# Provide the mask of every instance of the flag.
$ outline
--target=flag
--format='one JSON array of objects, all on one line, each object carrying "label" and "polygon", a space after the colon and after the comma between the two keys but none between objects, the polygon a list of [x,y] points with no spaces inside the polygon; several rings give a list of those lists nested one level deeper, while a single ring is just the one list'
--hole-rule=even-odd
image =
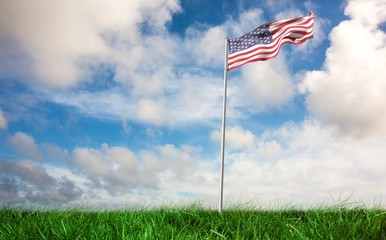
[{"label": "flag", "polygon": [[280,49],[283,44],[300,44],[313,37],[313,28],[314,16],[311,11],[308,16],[291,19],[270,22],[262,25],[250,32],[238,38],[229,39],[228,70],[229,71],[248,63],[258,61],[264,61],[276,57]]}]

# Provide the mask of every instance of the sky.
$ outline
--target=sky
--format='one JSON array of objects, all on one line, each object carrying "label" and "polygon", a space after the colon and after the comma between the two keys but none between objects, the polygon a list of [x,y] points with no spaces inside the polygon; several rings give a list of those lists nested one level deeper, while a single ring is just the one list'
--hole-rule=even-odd
[{"label": "sky", "polygon": [[277,57],[268,61],[251,63],[229,72],[228,81],[225,156],[224,205],[247,204],[269,208],[289,205],[302,208],[343,203],[349,205],[386,206],[386,34],[386,0],[299,1],[295,0],[244,0],[240,1],[200,0],[89,0],[47,1],[0,0],[0,205],[72,207],[86,206],[108,208],[124,208],[199,203],[216,209],[219,193],[220,147],[223,91],[224,37],[236,38],[267,22],[309,15],[310,10],[315,14],[314,37],[301,45],[284,45]]}]

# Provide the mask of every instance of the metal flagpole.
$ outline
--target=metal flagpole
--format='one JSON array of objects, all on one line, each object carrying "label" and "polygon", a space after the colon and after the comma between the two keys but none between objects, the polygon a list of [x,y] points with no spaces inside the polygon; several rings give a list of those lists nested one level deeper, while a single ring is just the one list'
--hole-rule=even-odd
[{"label": "metal flagpole", "polygon": [[223,106],[222,125],[222,129],[221,150],[221,154],[220,175],[220,184],[219,203],[218,210],[220,214],[222,212],[223,204],[223,190],[224,170],[224,157],[225,139],[225,135],[226,115],[226,106],[227,86],[227,82],[228,62],[228,37],[226,37],[225,40],[225,50],[224,71],[224,85]]}]

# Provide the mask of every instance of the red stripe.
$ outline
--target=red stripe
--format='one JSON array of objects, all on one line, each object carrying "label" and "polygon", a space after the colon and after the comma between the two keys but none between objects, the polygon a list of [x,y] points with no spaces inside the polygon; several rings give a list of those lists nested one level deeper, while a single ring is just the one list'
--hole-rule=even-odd
[{"label": "red stripe", "polygon": [[[274,58],[279,54],[280,50],[280,47],[279,49],[275,49],[278,50],[275,54],[268,57],[264,57],[256,58],[250,57],[253,58],[249,60],[244,62],[240,65],[235,66],[227,69],[230,71],[234,69],[242,66],[248,63],[259,61],[265,61]],[[287,44],[301,44],[305,42],[307,40],[313,36],[311,36],[309,37],[304,39],[300,41],[295,43],[291,42],[283,42],[281,45],[281,46]],[[257,56],[263,54],[259,53],[261,54],[257,54]],[[276,51],[272,51],[273,54]],[[265,53],[264,55],[266,55]]]},{"label": "red stripe", "polygon": [[[268,49],[272,50],[270,51],[259,52],[253,55],[244,58],[238,59],[234,62],[232,62],[232,59],[228,60],[228,66],[231,66],[236,64],[240,62],[243,64],[232,67],[231,67],[227,70],[229,71],[236,68],[248,63],[258,61],[263,61],[276,57],[280,51],[281,47],[282,46],[286,44],[296,44],[296,45],[304,43],[308,39],[312,38],[312,34],[311,36],[304,36],[302,40],[302,38],[284,38],[279,40],[275,46],[277,47],[265,48]],[[262,55],[266,55],[273,54],[274,52],[275,54],[268,57],[265,56],[260,58],[257,56]],[[256,51],[261,50],[261,48],[254,50]],[[295,42],[295,40],[299,40],[301,41]]]},{"label": "red stripe", "polygon": [[[232,53],[232,56],[229,57],[229,59],[248,54],[256,51],[257,49],[253,49],[251,50],[246,52],[238,53]],[[289,30],[293,28],[298,28],[302,26],[293,26],[291,27],[290,27],[285,31],[279,35],[277,36],[273,36],[273,43],[277,39],[286,34]],[[271,46],[269,46],[267,47],[263,45],[258,49],[267,49],[275,47],[277,45]],[[312,29],[312,25],[307,28],[304,29]],[[299,31],[293,31],[289,33],[296,32],[296,33]],[[308,31],[303,31],[306,32]]]},{"label": "red stripe", "polygon": [[[240,57],[244,55],[247,55],[254,52],[261,50],[267,49],[267,50],[271,49],[276,48],[279,43],[280,45],[280,40],[273,45],[274,46],[269,46],[261,45],[261,47],[258,47],[246,52],[241,53],[237,54],[232,54],[228,56],[228,61],[233,59],[236,58]],[[305,35],[310,34],[307,32],[298,31],[294,31],[290,33],[299,33]],[[273,42],[280,38],[291,37],[289,36],[283,36],[284,34],[275,38]],[[260,45],[256,45],[254,46],[258,46]]]},{"label": "red stripe", "polygon": [[275,28],[271,33],[272,35],[276,35],[279,32],[284,29],[284,32],[286,32],[290,30],[290,29],[297,28],[312,29],[313,25],[314,24],[309,25],[309,23],[313,20],[311,19],[308,20],[304,23],[297,25],[287,25],[279,28]]},{"label": "red stripe", "polygon": [[[289,24],[282,24],[280,25],[278,26],[280,27],[275,27],[275,31],[274,29],[271,33],[273,35],[277,33],[277,32],[283,28],[288,27]],[[311,18],[309,19],[303,23],[298,25],[294,25],[290,26],[291,28],[294,27],[307,27],[307,24],[311,22],[309,21],[313,21],[313,19]]]},{"label": "red stripe", "polygon": [[[311,25],[307,26],[309,23],[313,21],[313,15],[314,14],[310,13],[307,20],[303,22],[298,24],[294,24],[295,22],[308,17],[301,17],[285,21],[277,26],[272,27],[274,28],[273,33],[272,31],[274,45],[270,46],[262,45],[257,45],[253,46],[251,50],[245,52],[235,53],[228,55],[228,71],[232,70],[248,63],[253,62],[260,61],[264,61],[268,60],[277,56],[280,51],[282,45],[289,44],[301,44],[312,37],[313,23]],[[270,23],[274,24],[276,21]],[[293,36],[295,35],[302,35],[300,36]]]}]

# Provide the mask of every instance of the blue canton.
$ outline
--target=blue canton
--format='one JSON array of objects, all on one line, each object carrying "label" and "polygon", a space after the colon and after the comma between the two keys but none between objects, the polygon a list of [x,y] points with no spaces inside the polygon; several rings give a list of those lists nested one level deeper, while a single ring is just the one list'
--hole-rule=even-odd
[{"label": "blue canton", "polygon": [[272,42],[272,36],[270,32],[269,31],[269,26],[270,25],[267,24],[260,26],[254,30],[238,38],[230,39],[229,42],[229,54],[233,53],[247,49],[255,45],[260,44],[268,44]]}]

